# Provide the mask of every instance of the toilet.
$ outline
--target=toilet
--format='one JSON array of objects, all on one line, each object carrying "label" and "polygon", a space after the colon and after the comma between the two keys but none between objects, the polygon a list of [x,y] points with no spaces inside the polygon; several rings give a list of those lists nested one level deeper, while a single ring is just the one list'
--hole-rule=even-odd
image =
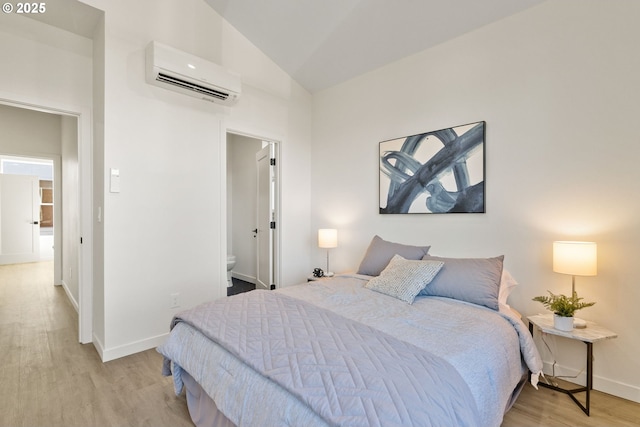
[{"label": "toilet", "polygon": [[227,287],[231,287],[232,285],[232,270],[234,267],[236,263],[236,257],[233,255],[228,255],[227,258]]}]

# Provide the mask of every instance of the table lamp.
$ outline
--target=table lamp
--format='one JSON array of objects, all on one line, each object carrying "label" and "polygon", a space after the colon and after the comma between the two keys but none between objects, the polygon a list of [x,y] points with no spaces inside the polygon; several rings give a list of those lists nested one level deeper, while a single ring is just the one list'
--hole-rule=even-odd
[{"label": "table lamp", "polygon": [[[553,244],[553,271],[558,273],[572,275],[572,297],[576,297],[575,284],[575,276],[597,276],[597,244],[594,242],[570,241],[555,241]],[[586,325],[582,319],[574,319],[574,327],[583,329]]]},{"label": "table lamp", "polygon": [[318,244],[319,248],[327,249],[327,267],[324,276],[331,277],[335,274],[329,271],[329,249],[337,247],[337,229],[318,229]]}]

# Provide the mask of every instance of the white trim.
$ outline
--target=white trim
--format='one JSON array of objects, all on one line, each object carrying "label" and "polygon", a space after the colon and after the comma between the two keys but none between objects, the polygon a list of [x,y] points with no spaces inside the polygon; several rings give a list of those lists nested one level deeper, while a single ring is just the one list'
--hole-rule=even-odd
[{"label": "white trim", "polygon": [[78,157],[80,170],[79,181],[79,234],[85,243],[79,246],[79,272],[78,276],[79,298],[79,316],[78,338],[80,343],[88,343],[92,341],[93,331],[93,268],[92,264],[93,256],[92,246],[93,242],[92,202],[93,196],[92,131],[91,107],[71,106],[48,100],[37,99],[19,94],[0,92],[0,104],[54,114],[73,116],[77,118],[78,132]]},{"label": "white trim", "polygon": [[[120,346],[114,347],[109,349],[105,349],[100,341],[98,351],[101,357],[102,362],[106,362],[123,357],[129,356],[133,354],[148,350],[159,346],[167,340],[169,333],[164,333],[164,334],[142,340],[137,341]],[[94,345],[98,344],[94,341]],[[96,340],[95,335],[94,340]]]},{"label": "white trim", "polygon": [[94,334],[92,338],[92,343],[94,347],[98,353],[101,360],[102,361],[104,361],[103,357],[104,353],[104,346],[102,342],[99,338],[99,337]]},{"label": "white trim", "polygon": [[75,299],[69,289],[68,286],[64,280],[61,280],[59,284],[57,284],[57,286],[61,286],[65,292],[68,298],[76,312],[80,311],[79,310],[78,302]]},{"label": "white trim", "polygon": [[255,285],[257,281],[256,277],[232,271],[231,275],[232,277]]}]

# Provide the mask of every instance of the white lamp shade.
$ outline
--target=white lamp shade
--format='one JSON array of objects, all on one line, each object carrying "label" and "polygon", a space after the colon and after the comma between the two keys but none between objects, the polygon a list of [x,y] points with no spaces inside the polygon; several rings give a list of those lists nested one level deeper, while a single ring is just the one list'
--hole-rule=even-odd
[{"label": "white lamp shade", "polygon": [[337,248],[337,229],[318,229],[318,244],[319,248]]},{"label": "white lamp shade", "polygon": [[597,244],[593,242],[563,241],[557,241],[553,243],[553,271],[559,273],[577,276],[593,276],[597,275]]}]

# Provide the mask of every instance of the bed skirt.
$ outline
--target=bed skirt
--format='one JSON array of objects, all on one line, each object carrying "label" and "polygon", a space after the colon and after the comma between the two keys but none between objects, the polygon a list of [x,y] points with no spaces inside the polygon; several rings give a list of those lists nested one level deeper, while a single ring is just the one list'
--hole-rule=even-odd
[{"label": "bed skirt", "polygon": [[186,371],[182,370],[182,378],[186,391],[187,406],[192,420],[197,427],[236,427],[223,413],[219,411],[215,403],[190,374]]}]

